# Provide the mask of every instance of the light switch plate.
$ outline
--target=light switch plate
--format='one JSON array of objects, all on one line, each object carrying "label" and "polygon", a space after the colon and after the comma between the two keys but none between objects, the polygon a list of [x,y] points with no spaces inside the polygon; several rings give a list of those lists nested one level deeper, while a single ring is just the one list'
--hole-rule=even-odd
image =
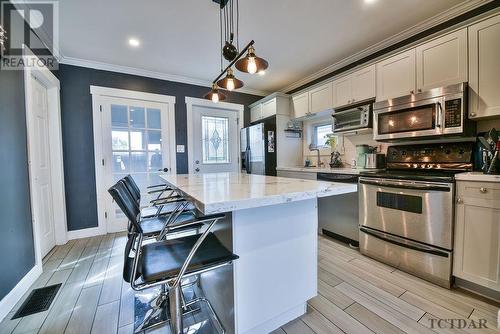
[{"label": "light switch plate", "polygon": [[185,153],[185,145],[176,145],[176,152],[179,153]]}]

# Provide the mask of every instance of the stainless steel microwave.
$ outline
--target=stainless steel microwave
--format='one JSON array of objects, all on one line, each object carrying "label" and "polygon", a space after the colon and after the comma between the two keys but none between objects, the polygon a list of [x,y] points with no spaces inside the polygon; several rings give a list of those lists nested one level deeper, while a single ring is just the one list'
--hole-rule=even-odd
[{"label": "stainless steel microwave", "polygon": [[375,140],[387,140],[412,139],[418,137],[431,137],[452,135],[459,136],[465,136],[474,135],[475,126],[467,117],[467,82],[433,89],[428,91],[378,102],[374,103],[374,118],[373,131]]},{"label": "stainless steel microwave", "polygon": [[356,106],[352,106],[334,111],[332,115],[333,123],[332,125],[333,133],[344,133],[350,131],[368,128],[370,128],[372,123],[371,121],[372,117],[372,103],[368,103]]}]

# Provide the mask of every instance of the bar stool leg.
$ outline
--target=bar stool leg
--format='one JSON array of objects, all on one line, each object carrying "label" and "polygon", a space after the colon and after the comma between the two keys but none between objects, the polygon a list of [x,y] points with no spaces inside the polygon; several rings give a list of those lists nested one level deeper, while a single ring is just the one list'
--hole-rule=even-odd
[{"label": "bar stool leg", "polygon": [[181,296],[182,292],[181,288],[179,284],[175,284],[169,291],[170,320],[171,330],[172,334],[183,334],[183,325],[182,316],[183,312]]}]

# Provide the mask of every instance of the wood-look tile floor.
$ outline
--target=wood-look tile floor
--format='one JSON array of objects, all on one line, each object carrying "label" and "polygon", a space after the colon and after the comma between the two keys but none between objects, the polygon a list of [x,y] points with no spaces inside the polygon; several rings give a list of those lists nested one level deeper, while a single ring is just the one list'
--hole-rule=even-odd
[{"label": "wood-look tile floor", "polygon": [[[402,333],[500,333],[497,328],[496,319],[499,306],[474,297],[461,291],[444,289],[363,256],[357,251],[323,237],[319,237],[319,249],[318,296],[310,300],[307,314],[277,330],[273,334],[377,333],[381,334]],[[0,324],[0,334],[45,333],[79,333],[118,334],[132,333],[133,311],[133,292],[128,284],[122,281],[123,250],[127,235],[120,233],[71,241],[65,245],[56,247],[44,260],[44,272],[31,288],[36,288],[59,283],[63,284],[55,300],[48,311],[14,320],[10,319],[28,293]],[[486,319],[489,329],[469,329],[431,328],[434,319],[467,319],[471,320]],[[168,333],[168,329],[160,328],[154,333]]]}]

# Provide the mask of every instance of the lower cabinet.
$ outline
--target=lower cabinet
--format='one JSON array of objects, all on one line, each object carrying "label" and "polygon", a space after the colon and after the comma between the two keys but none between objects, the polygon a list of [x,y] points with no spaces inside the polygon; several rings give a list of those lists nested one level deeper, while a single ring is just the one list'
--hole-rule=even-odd
[{"label": "lower cabinet", "polygon": [[294,171],[290,171],[278,170],[277,172],[277,176],[280,177],[294,178],[299,179],[316,180],[317,178],[317,173],[315,172],[308,172]]},{"label": "lower cabinet", "polygon": [[492,183],[457,181],[457,196],[453,275],[460,278],[496,291],[500,291],[500,183]]}]

